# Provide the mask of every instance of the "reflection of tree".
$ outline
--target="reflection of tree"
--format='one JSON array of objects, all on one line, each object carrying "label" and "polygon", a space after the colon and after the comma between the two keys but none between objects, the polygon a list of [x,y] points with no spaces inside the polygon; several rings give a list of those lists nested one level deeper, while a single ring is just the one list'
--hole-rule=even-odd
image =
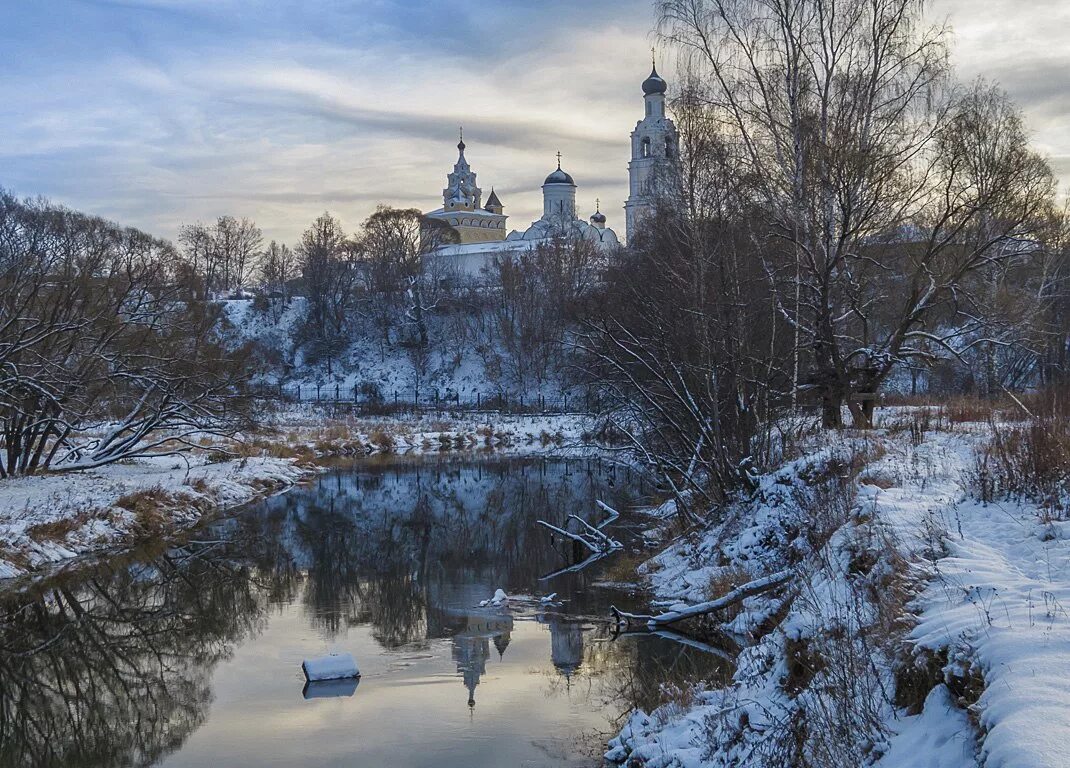
[{"label": "reflection of tree", "polygon": [[[531,589],[537,575],[556,565],[556,556],[534,524],[536,518],[561,523],[570,512],[592,511],[599,480],[584,472],[515,461],[399,470],[344,472],[325,477],[317,486],[276,497],[195,537],[223,540],[228,544],[185,546],[135,566],[55,579],[33,593],[0,598],[0,766],[133,766],[151,764],[177,748],[206,717],[213,666],[265,618],[267,605],[287,605],[299,592],[311,622],[331,635],[359,622],[370,622],[375,639],[388,648],[408,645],[432,637],[455,636],[458,669],[473,692],[491,652],[505,653],[512,629],[501,618],[455,611],[458,606],[471,607],[470,596],[454,587],[475,584]],[[597,673],[589,642],[582,650],[582,677]],[[588,575],[553,584],[563,595]],[[569,607],[582,612],[586,596],[577,590]],[[572,637],[560,649],[576,648]]]},{"label": "reflection of tree", "polygon": [[150,764],[179,747],[204,718],[210,698],[209,678],[214,665],[229,654],[231,645],[256,627],[265,603],[251,581],[248,569],[231,566],[220,557],[171,553],[138,567],[86,579],[76,586],[61,577],[35,596],[15,595],[0,603],[0,764],[44,766],[137,766]]},{"label": "reflection of tree", "polygon": [[636,708],[649,712],[666,701],[666,696],[685,689],[700,681],[709,681],[714,688],[726,685],[731,681],[732,666],[723,658],[656,635],[630,636],[613,639],[606,627],[585,630],[589,637],[584,638],[579,624],[572,622],[556,622],[547,620],[552,636],[552,659],[557,673],[551,680],[551,688],[565,687],[574,682],[576,674],[590,685],[585,689],[603,705],[611,705],[621,711],[623,717]]},{"label": "reflection of tree", "polygon": [[425,551],[430,540],[429,503],[421,496],[411,513],[392,525],[370,529],[358,525],[358,519],[348,511],[342,513],[334,501],[303,517],[299,525],[300,539],[311,555],[304,599],[314,622],[333,637],[345,626],[370,621],[375,638],[386,647],[397,647],[423,639],[426,633],[425,602],[420,581],[423,559],[412,553]]}]

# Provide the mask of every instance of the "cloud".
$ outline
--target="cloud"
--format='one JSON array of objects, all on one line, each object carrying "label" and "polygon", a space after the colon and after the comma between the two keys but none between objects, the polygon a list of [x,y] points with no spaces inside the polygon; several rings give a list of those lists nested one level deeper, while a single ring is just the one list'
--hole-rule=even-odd
[{"label": "cloud", "polygon": [[497,187],[518,227],[541,213],[540,185],[559,149],[581,185],[581,201],[601,196],[610,212],[626,196],[628,135],[642,107],[637,86],[644,74],[650,11],[646,3],[593,2],[589,4],[500,2],[476,8],[441,2],[419,4],[376,1],[316,3],[315,14],[292,2],[181,2],[169,0],[98,0],[71,9],[82,36],[96,43],[64,52],[61,41],[76,30],[44,24],[40,9],[26,11],[10,28],[11,41],[22,49],[47,47],[55,56],[29,63],[0,86],[0,161],[6,169],[0,182],[22,193],[40,193],[172,237],[180,223],[230,213],[255,217],[269,235],[291,241],[326,206],[354,225],[379,202],[434,208],[454,160],[457,125],[465,124],[470,156],[484,188]]},{"label": "cloud", "polygon": [[[560,149],[566,167],[578,181],[580,209],[587,213],[598,196],[612,226],[622,227],[630,133],[642,111],[639,83],[645,75],[654,14],[649,0],[502,0],[474,5],[442,0],[416,3],[391,0],[136,0],[41,0],[8,9],[0,35],[7,70],[0,82],[0,184],[22,194],[40,194],[168,237],[183,223],[230,213],[256,219],[268,236],[292,243],[315,216],[328,208],[352,228],[379,203],[435,208],[454,160],[457,126],[464,124],[469,157],[485,191],[495,186],[515,227],[541,215],[540,185]],[[998,79],[1024,107],[1039,145],[1066,176],[1070,154],[1070,103],[1062,74],[1070,64],[1068,11],[1060,1],[1023,6],[1010,0],[989,0],[983,12],[966,0],[936,0],[934,18],[947,14],[956,26],[957,61],[963,76]]]}]

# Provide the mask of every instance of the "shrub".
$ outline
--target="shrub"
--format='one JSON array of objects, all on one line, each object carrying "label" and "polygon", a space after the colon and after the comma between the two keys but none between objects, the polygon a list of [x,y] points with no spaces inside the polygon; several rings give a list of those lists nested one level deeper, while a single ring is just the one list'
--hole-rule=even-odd
[{"label": "shrub", "polygon": [[1070,407],[1065,396],[1050,391],[1033,396],[1030,402],[1032,416],[1024,422],[1009,424],[992,421],[990,438],[977,455],[971,480],[974,495],[986,502],[1008,497],[1029,500],[1043,506],[1056,517],[1061,517],[1070,502]]}]

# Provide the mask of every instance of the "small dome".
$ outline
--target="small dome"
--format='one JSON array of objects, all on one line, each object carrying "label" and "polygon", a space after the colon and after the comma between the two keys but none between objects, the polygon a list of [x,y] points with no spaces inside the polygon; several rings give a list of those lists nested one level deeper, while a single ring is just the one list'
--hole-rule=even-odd
[{"label": "small dome", "polygon": [[576,185],[571,175],[564,171],[560,167],[546,177],[544,184],[565,184]]},{"label": "small dome", "polygon": [[605,224],[607,220],[605,215],[600,212],[601,211],[597,211],[590,217],[590,221],[595,224]]},{"label": "small dome", "polygon": [[656,67],[652,67],[651,75],[642,83],[642,88],[645,95],[660,94],[664,94],[667,89],[667,82],[657,74]]}]

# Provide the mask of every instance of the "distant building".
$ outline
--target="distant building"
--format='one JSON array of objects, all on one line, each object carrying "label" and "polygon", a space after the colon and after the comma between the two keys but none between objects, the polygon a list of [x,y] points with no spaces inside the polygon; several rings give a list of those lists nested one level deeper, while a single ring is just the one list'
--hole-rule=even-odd
[{"label": "distant building", "polygon": [[[577,185],[572,175],[563,170],[558,152],[557,168],[546,177],[542,185],[544,215],[525,229],[507,232],[503,205],[493,189],[485,205],[473,170],[465,156],[466,145],[462,137],[458,145],[459,155],[444,190],[442,207],[426,213],[428,217],[446,222],[458,232],[460,243],[439,248],[433,256],[461,275],[478,278],[498,255],[523,252],[557,237],[581,239],[592,243],[607,254],[621,245],[617,233],[607,226],[607,219],[596,200],[596,211],[585,220],[577,215]],[[629,196],[625,206],[627,234],[630,239],[643,216],[651,210],[656,197],[658,179],[675,170],[678,151],[678,134],[672,120],[666,116],[665,103],[667,84],[652,67],[651,75],[642,83],[646,115],[637,124],[631,136],[631,160],[629,164]]]},{"label": "distant building", "polygon": [[625,204],[626,231],[629,242],[634,237],[642,218],[650,212],[658,191],[658,184],[675,171],[679,150],[679,137],[673,121],[666,114],[665,104],[667,83],[656,71],[656,66],[652,66],[651,74],[642,84],[645,108],[644,118],[638,122],[631,136],[631,160],[629,164],[629,196]]}]

